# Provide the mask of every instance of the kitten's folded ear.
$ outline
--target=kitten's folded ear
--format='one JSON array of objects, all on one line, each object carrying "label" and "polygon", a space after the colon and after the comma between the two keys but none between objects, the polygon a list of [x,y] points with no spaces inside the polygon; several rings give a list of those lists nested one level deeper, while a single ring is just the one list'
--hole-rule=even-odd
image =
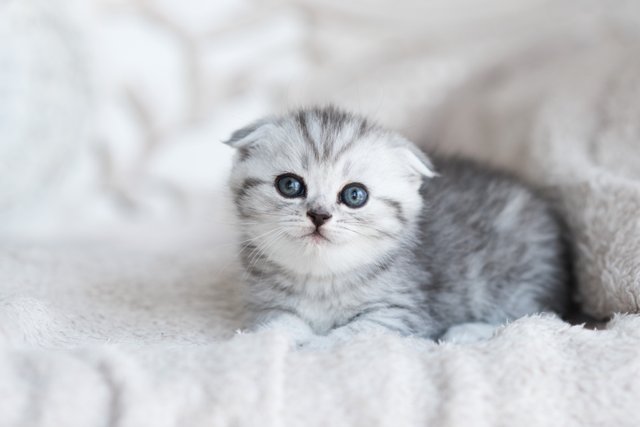
[{"label": "kitten's folded ear", "polygon": [[414,144],[406,140],[402,148],[411,168],[420,175],[430,178],[437,176],[439,174],[435,171],[432,163],[426,154]]},{"label": "kitten's folded ear", "polygon": [[244,127],[233,132],[229,139],[223,142],[226,144],[234,148],[245,148],[259,140],[265,129],[267,127],[273,122],[273,118],[265,118],[254,122]]}]

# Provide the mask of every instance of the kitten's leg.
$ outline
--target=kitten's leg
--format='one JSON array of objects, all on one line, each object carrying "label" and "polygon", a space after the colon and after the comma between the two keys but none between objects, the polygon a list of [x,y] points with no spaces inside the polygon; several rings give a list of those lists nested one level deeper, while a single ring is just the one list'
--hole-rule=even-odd
[{"label": "kitten's leg", "polygon": [[254,322],[254,326],[249,329],[250,332],[257,332],[267,330],[277,330],[285,333],[293,339],[298,346],[311,340],[316,335],[308,323],[294,313],[279,311],[271,311],[261,316]]},{"label": "kitten's leg", "polygon": [[338,344],[350,341],[355,335],[362,334],[389,333],[394,333],[398,335],[405,336],[414,334],[415,327],[411,327],[419,322],[419,318],[407,310],[403,309],[382,309],[358,316],[343,326],[333,329],[329,334],[323,337],[319,336],[308,344],[304,346],[306,349],[325,348]]},{"label": "kitten's leg", "polygon": [[440,337],[439,341],[458,343],[471,343],[486,340],[492,337],[494,333],[501,325],[478,322],[472,322],[452,326]]}]

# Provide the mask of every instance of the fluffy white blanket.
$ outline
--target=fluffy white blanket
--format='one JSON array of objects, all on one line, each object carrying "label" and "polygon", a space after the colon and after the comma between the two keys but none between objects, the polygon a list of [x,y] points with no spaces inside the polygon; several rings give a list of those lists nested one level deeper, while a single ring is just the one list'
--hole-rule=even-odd
[{"label": "fluffy white blanket", "polygon": [[[272,0],[253,6],[203,0],[120,2],[111,0],[77,1],[12,0],[0,3],[0,161],[0,426],[152,426],[590,425],[637,425],[637,403],[640,399],[640,317],[640,224],[640,9],[635,2],[504,0],[407,1],[405,8],[383,1],[336,1]],[[574,236],[578,294],[587,312],[601,318],[620,313],[601,330],[590,330],[547,317],[526,317],[504,327],[489,341],[468,345],[440,344],[388,335],[359,337],[334,350],[294,351],[285,337],[276,333],[234,335],[242,320],[240,283],[223,204],[214,209],[201,209],[222,186],[230,154],[216,141],[253,116],[297,102],[333,101],[369,113],[428,147],[461,152],[515,170],[557,198]],[[101,228],[101,239],[71,238],[71,233]],[[138,220],[151,223],[142,231],[130,225]],[[86,121],[93,126],[86,134],[76,124]]]},{"label": "fluffy white blanket", "polygon": [[189,251],[178,242],[172,252],[131,249],[131,245],[103,247],[73,243],[66,245],[3,245],[0,261],[0,277],[4,297],[0,309],[0,413],[3,426],[280,426],[287,425],[330,426],[413,425],[637,425],[637,402],[640,395],[640,317],[620,315],[601,331],[589,330],[548,317],[525,318],[508,325],[489,341],[468,345],[441,344],[386,335],[356,337],[353,342],[330,351],[295,351],[285,336],[277,334],[238,335],[229,340],[240,317],[237,309],[238,289],[221,271],[233,276],[226,261],[192,243]]}]

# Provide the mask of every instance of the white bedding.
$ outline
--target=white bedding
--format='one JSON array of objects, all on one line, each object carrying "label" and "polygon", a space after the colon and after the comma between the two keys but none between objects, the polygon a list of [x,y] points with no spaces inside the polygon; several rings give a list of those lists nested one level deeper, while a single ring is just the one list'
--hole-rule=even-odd
[{"label": "white bedding", "polygon": [[0,276],[4,296],[0,308],[0,413],[3,426],[272,426],[295,425],[324,426],[419,425],[637,425],[637,402],[640,395],[640,317],[621,315],[600,331],[583,329],[550,317],[532,317],[519,320],[500,330],[492,340],[471,345],[451,345],[391,336],[357,336],[353,342],[333,350],[296,351],[287,337],[276,333],[232,336],[240,318],[236,284],[218,273],[226,262],[204,250],[185,251],[181,243],[171,252],[116,245],[104,247],[71,242],[52,245],[3,245],[0,261]]},{"label": "white bedding", "polygon": [[[0,200],[0,426],[152,426],[593,425],[637,426],[637,403],[640,399],[640,91],[640,8],[635,2],[551,1],[407,1],[402,7],[381,1],[339,1],[270,0],[253,6],[244,2],[76,0],[0,2]],[[223,187],[231,153],[219,142],[237,126],[261,114],[294,104],[331,101],[368,113],[428,147],[461,152],[514,170],[556,197],[574,236],[579,296],[587,313],[602,318],[621,312],[602,330],[584,329],[550,317],[529,317],[511,323],[486,342],[464,345],[441,344],[392,336],[361,336],[335,350],[298,351],[278,332],[235,336],[242,319],[242,288],[233,254],[233,234]]]}]

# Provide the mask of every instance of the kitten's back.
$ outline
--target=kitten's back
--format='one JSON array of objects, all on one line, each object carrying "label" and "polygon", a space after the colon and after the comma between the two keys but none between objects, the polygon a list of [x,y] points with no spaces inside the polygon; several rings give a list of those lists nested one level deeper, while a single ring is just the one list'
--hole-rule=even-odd
[{"label": "kitten's back", "polygon": [[417,254],[419,261],[430,268],[432,279],[425,287],[427,298],[437,299],[441,304],[428,304],[439,308],[434,316],[448,322],[453,317],[463,321],[489,319],[498,322],[539,311],[565,312],[568,302],[567,251],[563,237],[562,225],[548,203],[531,189],[509,174],[486,167],[466,159],[430,155],[439,176],[425,182],[422,191],[425,203],[425,210],[420,224],[421,247]]}]

